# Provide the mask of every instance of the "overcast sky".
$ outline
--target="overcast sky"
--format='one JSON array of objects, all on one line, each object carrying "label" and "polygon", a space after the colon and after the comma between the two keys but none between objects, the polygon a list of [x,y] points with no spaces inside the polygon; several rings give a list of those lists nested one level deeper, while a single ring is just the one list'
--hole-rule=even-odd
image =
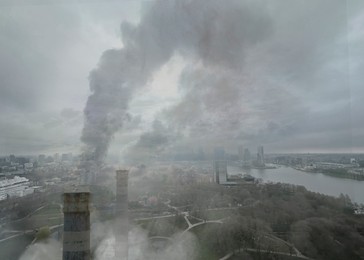
[{"label": "overcast sky", "polygon": [[126,110],[122,126],[114,132],[108,153],[117,157],[203,147],[207,150],[217,146],[224,146],[227,150],[236,151],[239,143],[255,151],[257,145],[264,145],[266,152],[364,152],[364,5],[362,1],[321,0],[317,1],[298,0],[254,1],[203,1],[199,0],[171,1],[163,5],[155,1],[67,1],[63,4],[51,0],[9,1],[0,0],[0,155],[69,152],[79,153],[83,145],[80,140],[84,122],[83,111],[90,93],[89,78],[90,71],[98,66],[101,54],[108,49],[138,49],[138,55],[143,51],[143,78],[127,98]]}]

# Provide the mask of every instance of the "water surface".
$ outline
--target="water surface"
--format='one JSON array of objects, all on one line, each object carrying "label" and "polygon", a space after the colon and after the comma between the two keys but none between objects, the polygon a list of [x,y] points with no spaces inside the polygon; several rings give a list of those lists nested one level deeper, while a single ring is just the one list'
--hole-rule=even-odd
[{"label": "water surface", "polygon": [[[265,182],[277,182],[286,183],[305,186],[308,190],[334,196],[339,196],[341,193],[346,194],[355,202],[364,204],[364,181],[360,181],[349,179],[340,178],[328,176],[320,173],[310,173],[299,171],[289,167],[280,167],[276,169],[256,169],[244,170],[245,173],[249,174],[256,178],[261,178]],[[228,172],[232,174],[240,173],[243,171],[241,168],[234,166],[228,166]]]}]

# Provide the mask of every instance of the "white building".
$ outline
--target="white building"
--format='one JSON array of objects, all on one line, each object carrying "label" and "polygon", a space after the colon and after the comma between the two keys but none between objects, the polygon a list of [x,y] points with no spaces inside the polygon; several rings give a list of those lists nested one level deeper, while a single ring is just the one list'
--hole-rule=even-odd
[{"label": "white building", "polygon": [[22,197],[33,193],[34,191],[33,187],[28,187],[30,186],[30,182],[27,178],[23,177],[16,176],[12,179],[8,179],[2,180],[0,182],[0,200],[4,200],[9,197]]}]

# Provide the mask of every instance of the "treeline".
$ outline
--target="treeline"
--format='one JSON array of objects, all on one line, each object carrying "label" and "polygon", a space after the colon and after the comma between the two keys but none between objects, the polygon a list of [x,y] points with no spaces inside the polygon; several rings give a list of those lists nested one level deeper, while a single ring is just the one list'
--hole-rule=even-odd
[{"label": "treeline", "polygon": [[362,174],[358,174],[350,172],[346,169],[318,169],[314,172],[324,173],[323,174],[335,177],[342,178],[346,178],[350,179],[359,180],[361,181],[364,180],[364,175]]},{"label": "treeline", "polygon": [[[230,250],[247,247],[258,248],[262,246],[270,248],[271,244],[264,242],[259,243],[256,237],[262,237],[262,234],[282,239],[288,243],[294,245],[302,254],[315,259],[364,259],[364,217],[353,214],[353,204],[347,195],[342,195],[338,198],[307,191],[305,187],[278,183],[277,184],[251,185],[227,187],[211,184],[193,184],[175,191],[171,204],[176,206],[189,205],[189,209],[192,215],[207,219],[211,216],[212,208],[229,207],[235,210],[225,210],[224,225],[206,225],[201,233],[201,240],[204,248],[208,247],[219,255]],[[255,223],[254,228],[248,227],[251,223]],[[214,236],[210,233],[215,232],[218,236]]]}]

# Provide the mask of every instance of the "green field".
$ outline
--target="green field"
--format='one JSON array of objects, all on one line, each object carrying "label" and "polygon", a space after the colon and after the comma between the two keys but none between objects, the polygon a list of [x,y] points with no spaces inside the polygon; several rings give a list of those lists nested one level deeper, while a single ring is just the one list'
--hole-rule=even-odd
[{"label": "green field", "polygon": [[34,230],[44,226],[50,226],[58,225],[63,223],[63,215],[60,211],[60,209],[58,205],[49,205],[33,213],[22,219],[15,221],[8,225],[7,226],[6,228],[12,230],[21,230],[19,231],[28,230]]},{"label": "green field", "polygon": [[148,231],[149,236],[165,236],[169,237],[176,233],[177,232],[185,230],[188,226],[183,216],[179,215],[175,216],[163,218],[159,218],[146,220],[142,220],[137,222],[142,228]]},{"label": "green field", "polygon": [[26,248],[31,242],[34,238],[34,235],[30,234],[24,234],[7,240],[2,242],[0,242],[0,259],[5,260],[17,260],[25,250]]}]

